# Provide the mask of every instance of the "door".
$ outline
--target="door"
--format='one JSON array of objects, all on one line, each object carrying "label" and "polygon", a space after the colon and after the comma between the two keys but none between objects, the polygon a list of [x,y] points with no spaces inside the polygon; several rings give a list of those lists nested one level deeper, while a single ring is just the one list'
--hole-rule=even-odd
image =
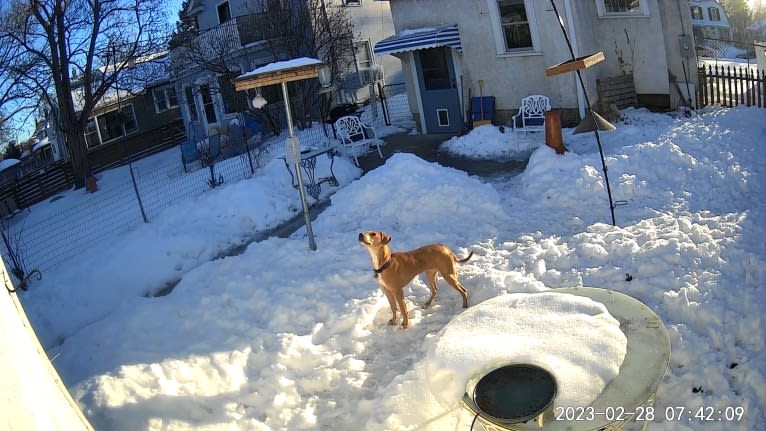
[{"label": "door", "polygon": [[460,103],[456,76],[450,48],[446,47],[439,47],[415,51],[415,60],[423,108],[423,114],[426,127],[426,133],[457,133],[463,130],[463,117]]},{"label": "door", "polygon": [[200,103],[202,110],[202,117],[207,130],[209,131],[211,128],[219,126],[219,121],[212,92],[210,87],[207,83],[200,86]]}]

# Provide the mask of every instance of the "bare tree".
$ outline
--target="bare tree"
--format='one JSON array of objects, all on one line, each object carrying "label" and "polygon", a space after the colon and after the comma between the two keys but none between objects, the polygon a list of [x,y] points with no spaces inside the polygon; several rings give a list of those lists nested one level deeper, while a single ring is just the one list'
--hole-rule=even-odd
[{"label": "bare tree", "polygon": [[[63,134],[72,164],[77,188],[84,186],[86,178],[92,174],[88,161],[84,132],[89,118],[101,100],[128,71],[137,59],[148,58],[165,48],[169,29],[163,12],[165,3],[161,0],[10,0],[10,5],[0,17],[0,38],[20,47],[27,67],[15,72],[25,87],[41,95],[45,101],[58,108],[59,126]],[[72,93],[79,89],[82,97],[76,101]]]},{"label": "bare tree", "polygon": [[[170,46],[174,49],[174,68],[179,71],[196,69],[206,71],[219,78],[218,89],[227,103],[231,103],[239,110],[248,109],[247,100],[242,93],[235,92],[232,79],[247,71],[241,71],[235,51],[241,47],[242,40],[263,42],[266,50],[274,60],[284,60],[306,56],[320,59],[331,68],[332,74],[337,80],[354,65],[354,46],[351,20],[345,8],[330,4],[325,4],[324,0],[265,0],[260,3],[259,13],[237,17],[212,30],[199,32],[184,13],[185,7],[179,13],[179,22]],[[294,111],[300,128],[308,115],[318,106],[324,113],[332,102],[331,98],[320,96],[316,80],[290,82],[297,101]],[[276,123],[267,112],[262,112],[267,123]]]},{"label": "bare tree", "polygon": [[[255,29],[266,43],[275,58],[292,58],[307,56],[319,59],[329,67],[334,81],[339,84],[342,77],[354,68],[354,38],[352,21],[345,7],[340,6],[340,2],[334,2],[322,0],[266,0],[269,19]],[[326,112],[332,103],[332,97],[319,96],[316,81],[303,81],[292,82],[301,100],[295,108],[299,123],[318,105],[322,112]]]}]

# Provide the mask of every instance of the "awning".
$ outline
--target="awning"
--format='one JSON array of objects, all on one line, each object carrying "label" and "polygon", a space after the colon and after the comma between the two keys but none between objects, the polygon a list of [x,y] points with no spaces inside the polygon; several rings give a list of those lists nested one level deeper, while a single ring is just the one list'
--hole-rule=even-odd
[{"label": "awning", "polygon": [[460,51],[462,50],[459,33],[457,25],[440,25],[440,26],[407,30],[402,31],[375,44],[374,51],[375,54],[393,54],[423,49],[443,46],[447,46]]}]

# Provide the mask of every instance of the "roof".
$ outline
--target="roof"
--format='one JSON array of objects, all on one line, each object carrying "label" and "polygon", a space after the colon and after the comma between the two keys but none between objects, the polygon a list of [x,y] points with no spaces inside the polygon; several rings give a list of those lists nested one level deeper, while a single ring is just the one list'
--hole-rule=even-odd
[{"label": "roof", "polygon": [[457,25],[444,24],[439,26],[404,30],[377,43],[374,48],[375,54],[394,54],[411,51],[442,46],[447,46],[459,51],[463,50]]}]

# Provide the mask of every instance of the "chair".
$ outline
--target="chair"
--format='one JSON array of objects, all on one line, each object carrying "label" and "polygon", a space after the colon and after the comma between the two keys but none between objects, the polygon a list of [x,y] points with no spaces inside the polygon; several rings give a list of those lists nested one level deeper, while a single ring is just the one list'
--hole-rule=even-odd
[{"label": "chair", "polygon": [[228,152],[229,156],[238,155],[242,154],[246,151],[245,142],[245,130],[238,124],[230,124],[228,132]]},{"label": "chair", "polygon": [[187,165],[193,162],[199,158],[199,155],[196,143],[188,140],[183,140],[180,144],[182,163],[184,168],[184,172],[187,172]]},{"label": "chair", "polygon": [[374,128],[363,123],[357,116],[351,115],[339,118],[334,124],[339,138],[343,146],[351,150],[356,166],[359,166],[356,148],[365,147],[369,150],[370,145],[375,145],[380,158],[383,158],[380,145],[383,141],[377,137]]},{"label": "chair", "polygon": [[514,136],[516,137],[517,132],[523,131],[525,135],[529,132],[537,132],[545,130],[545,112],[551,110],[550,102],[548,97],[543,95],[531,95],[523,98],[518,113],[512,117],[512,124],[514,132]]},{"label": "chair", "polygon": [[214,161],[220,156],[221,152],[221,136],[219,133],[215,133],[208,137],[207,155],[211,164]]}]

